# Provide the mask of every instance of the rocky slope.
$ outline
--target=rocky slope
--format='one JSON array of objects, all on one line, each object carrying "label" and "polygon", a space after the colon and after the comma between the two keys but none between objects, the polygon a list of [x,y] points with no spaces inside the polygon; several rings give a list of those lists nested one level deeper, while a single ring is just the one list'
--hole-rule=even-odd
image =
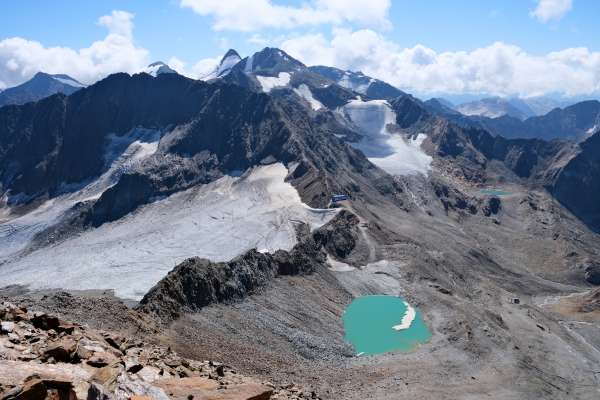
[{"label": "rocky slope", "polygon": [[144,342],[138,338],[128,338],[63,321],[54,316],[39,312],[30,312],[26,308],[3,302],[0,306],[0,396],[3,400],[56,398],[83,399],[185,399],[255,400],[318,398],[314,392],[306,394],[292,384],[285,388],[277,387],[267,382],[261,382],[238,374],[231,368],[216,362],[191,360],[181,357],[168,348]]}]

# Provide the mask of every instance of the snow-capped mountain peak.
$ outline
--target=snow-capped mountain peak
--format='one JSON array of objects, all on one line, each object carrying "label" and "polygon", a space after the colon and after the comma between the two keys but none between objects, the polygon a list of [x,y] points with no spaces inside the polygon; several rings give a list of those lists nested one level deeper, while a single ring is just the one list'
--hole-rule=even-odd
[{"label": "snow-capped mountain peak", "polygon": [[332,67],[324,66],[310,66],[310,70],[335,82],[340,86],[366,96],[376,99],[390,99],[404,95],[404,92],[383,81],[368,76],[361,72],[347,71]]},{"label": "snow-capped mountain peak", "polygon": [[243,68],[245,73],[253,73],[263,75],[277,76],[280,72],[292,73],[295,71],[306,69],[304,64],[290,56],[282,50],[275,48],[269,48],[267,47],[244,60]]},{"label": "snow-capped mountain peak", "polygon": [[157,62],[152,63],[142,71],[154,77],[155,77],[161,74],[167,74],[174,73],[178,73],[170,67],[170,66],[165,63],[161,61],[157,61]]},{"label": "snow-capped mountain peak", "polygon": [[65,74],[50,74],[42,72],[38,72],[28,81],[20,85],[4,90],[0,95],[0,106],[11,104],[21,104],[42,99],[56,93],[62,93],[68,95],[86,86],[75,79]]},{"label": "snow-capped mountain peak", "polygon": [[231,70],[241,59],[238,53],[234,49],[230,49],[223,57],[217,69],[216,74],[217,77],[221,77],[227,75]]}]

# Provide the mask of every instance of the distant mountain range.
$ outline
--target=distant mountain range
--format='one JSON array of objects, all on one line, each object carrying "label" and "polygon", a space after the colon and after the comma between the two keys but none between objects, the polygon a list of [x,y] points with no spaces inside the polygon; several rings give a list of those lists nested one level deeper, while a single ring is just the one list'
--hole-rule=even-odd
[{"label": "distant mountain range", "polygon": [[544,115],[556,108],[568,106],[576,102],[560,101],[549,97],[513,98],[491,97],[474,101],[466,102],[455,106],[449,102],[445,102],[447,106],[468,116],[481,116],[491,118],[497,118],[503,116],[508,116],[524,120],[530,117]]},{"label": "distant mountain range", "polygon": [[6,89],[0,93],[0,107],[5,105],[14,104],[18,105],[33,101],[36,101],[57,93],[62,93],[68,95],[86,86],[69,76],[62,74],[47,74],[40,71],[30,80],[18,86]]},{"label": "distant mountain range", "polygon": [[547,114],[534,116],[523,119],[509,115],[502,115],[494,118],[478,115],[465,115],[443,104],[437,99],[430,99],[424,103],[428,108],[432,112],[445,117],[463,126],[483,128],[495,135],[499,135],[508,138],[539,138],[547,140],[559,139],[570,140],[582,140],[596,132],[600,126],[600,102],[596,100],[583,101],[563,108],[555,108]]}]

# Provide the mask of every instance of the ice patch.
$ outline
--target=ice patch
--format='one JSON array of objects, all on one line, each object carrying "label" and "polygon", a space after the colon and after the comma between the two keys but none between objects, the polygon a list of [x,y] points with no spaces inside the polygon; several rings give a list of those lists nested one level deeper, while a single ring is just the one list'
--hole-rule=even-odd
[{"label": "ice patch", "polygon": [[229,56],[224,60],[222,62],[219,66],[216,72],[216,77],[221,77],[229,73],[230,70],[241,60],[239,56],[233,54]]},{"label": "ice patch", "polygon": [[329,255],[327,257],[327,262],[330,266],[330,270],[337,272],[348,272],[357,269],[345,263],[336,260]]},{"label": "ice patch", "polygon": [[586,133],[588,134],[586,135],[591,135],[595,133],[598,128],[598,125],[594,125],[592,128],[588,129]]},{"label": "ice patch", "polygon": [[312,93],[309,88],[306,84],[302,84],[298,86],[300,87],[294,89],[294,92],[307,101],[310,105],[312,109],[316,111],[324,107],[323,104],[314,98]]},{"label": "ice patch", "polygon": [[77,87],[82,88],[86,86],[72,79],[64,78],[53,76],[52,78],[55,80],[67,85],[74,87]]},{"label": "ice patch", "polygon": [[[139,299],[177,264],[189,257],[198,256],[217,261],[226,261],[254,247],[263,251],[290,250],[296,242],[295,227],[299,220],[314,229],[329,221],[338,211],[327,209],[314,209],[303,204],[297,191],[285,181],[288,171],[281,163],[254,168],[239,178],[226,176],[214,182],[177,193],[142,207],[121,219],[84,232],[63,242],[37,250],[19,258],[18,254],[5,252],[7,237],[0,237],[0,247],[4,253],[0,261],[1,285],[22,284],[35,288],[93,289],[114,289],[117,295],[124,298]],[[66,200],[61,198],[47,208],[53,211],[56,203],[64,204]],[[51,223],[41,218],[46,227]]]},{"label": "ice patch", "polygon": [[406,305],[406,310],[400,324],[398,325],[393,326],[392,328],[397,331],[401,330],[405,330],[411,327],[412,323],[416,317],[416,310],[410,305],[406,302],[404,302],[405,307]]},{"label": "ice patch", "polygon": [[351,76],[346,72],[343,76],[338,82],[338,85],[347,89],[349,89],[359,93],[365,95],[373,80],[372,80],[365,84],[361,84],[356,82],[352,80]]},{"label": "ice patch", "polygon": [[144,72],[152,76],[153,77],[157,77],[158,73],[158,70],[165,64],[161,64],[157,63],[155,64],[147,67],[141,72]]},{"label": "ice patch", "polygon": [[399,134],[391,134],[388,130],[388,125],[396,123],[396,116],[387,102],[383,100],[364,101],[360,100],[352,100],[343,107],[343,111],[349,120],[354,123],[363,135],[363,139],[357,143],[349,143],[354,147],[362,151],[370,161],[387,172],[394,175],[408,175],[418,173],[427,174],[431,167],[432,157],[426,154],[421,148],[422,142],[426,139],[426,135],[420,133],[415,139],[406,139]]},{"label": "ice patch", "polygon": [[252,72],[253,68],[253,59],[254,55],[252,55],[248,57],[244,66],[244,71],[245,73],[249,73]]},{"label": "ice patch", "polygon": [[261,85],[262,89],[265,93],[269,93],[273,89],[277,87],[283,87],[288,85],[292,76],[286,72],[282,72],[276,77],[272,77],[255,75]]}]

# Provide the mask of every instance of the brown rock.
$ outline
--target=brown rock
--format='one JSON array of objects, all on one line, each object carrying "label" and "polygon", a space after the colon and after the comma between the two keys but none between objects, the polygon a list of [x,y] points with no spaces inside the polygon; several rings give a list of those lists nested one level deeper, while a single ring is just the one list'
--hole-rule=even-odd
[{"label": "brown rock", "polygon": [[66,363],[71,361],[72,355],[76,352],[77,344],[74,340],[66,338],[63,339],[47,348],[44,353],[44,359],[54,358],[58,362],[64,362]]},{"label": "brown rock", "polygon": [[91,380],[102,385],[112,392],[115,388],[117,383],[117,379],[119,375],[123,372],[124,368],[121,364],[117,362],[106,366],[99,369],[92,375]]},{"label": "brown rock", "polygon": [[122,343],[123,345],[123,341],[120,337],[106,333],[104,333],[103,337],[108,344],[115,349],[120,350]]},{"label": "brown rock", "polygon": [[27,381],[22,385],[21,390],[11,395],[4,397],[3,400],[45,400],[47,391],[45,384],[40,378],[34,378]]},{"label": "brown rock", "polygon": [[109,353],[101,352],[103,353],[96,353],[88,359],[87,359],[86,363],[91,366],[98,368],[104,367],[117,361],[116,357]]},{"label": "brown rock", "polygon": [[75,355],[80,360],[86,360],[93,356],[94,352],[90,350],[84,346],[78,345],[77,348]]}]

